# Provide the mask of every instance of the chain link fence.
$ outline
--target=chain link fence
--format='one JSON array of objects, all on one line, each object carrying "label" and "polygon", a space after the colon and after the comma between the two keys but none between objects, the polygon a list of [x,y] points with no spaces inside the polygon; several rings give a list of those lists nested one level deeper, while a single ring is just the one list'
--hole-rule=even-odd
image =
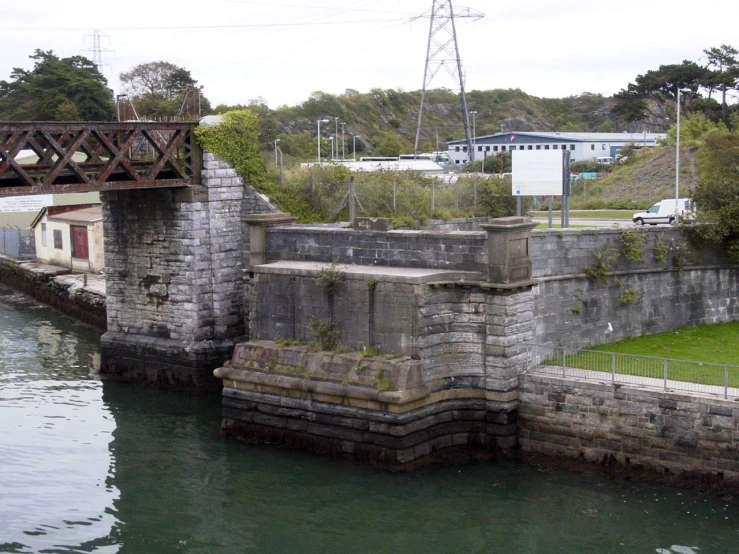
[{"label": "chain link fence", "polygon": [[0,255],[6,256],[18,260],[32,260],[36,258],[35,241],[33,230],[2,226],[0,229]]}]

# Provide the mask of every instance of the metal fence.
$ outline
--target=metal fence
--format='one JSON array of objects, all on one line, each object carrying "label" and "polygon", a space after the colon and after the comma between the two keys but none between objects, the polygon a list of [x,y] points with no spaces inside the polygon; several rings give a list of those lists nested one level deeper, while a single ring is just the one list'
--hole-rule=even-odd
[{"label": "metal fence", "polygon": [[4,226],[0,228],[0,254],[12,258],[20,260],[31,260],[36,258],[35,243],[34,234],[32,229],[22,229]]},{"label": "metal fence", "polygon": [[720,395],[724,397],[739,397],[739,366],[670,359],[564,347],[532,344],[529,348],[531,372],[623,384],[640,385],[660,388],[664,390],[675,390]]}]

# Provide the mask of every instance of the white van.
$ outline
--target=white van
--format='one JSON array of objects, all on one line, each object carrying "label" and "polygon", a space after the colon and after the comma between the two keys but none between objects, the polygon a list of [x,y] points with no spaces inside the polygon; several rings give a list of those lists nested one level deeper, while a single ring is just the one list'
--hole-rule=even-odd
[{"label": "white van", "polygon": [[654,205],[645,212],[636,213],[631,217],[634,224],[639,225],[650,224],[654,225],[659,224],[673,224],[677,218],[692,217],[695,208],[692,200],[685,198],[677,199],[677,206],[676,199],[665,199]]}]

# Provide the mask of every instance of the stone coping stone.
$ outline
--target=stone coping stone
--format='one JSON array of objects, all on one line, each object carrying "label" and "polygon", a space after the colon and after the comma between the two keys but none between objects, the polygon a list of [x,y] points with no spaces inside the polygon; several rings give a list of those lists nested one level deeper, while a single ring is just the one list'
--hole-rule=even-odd
[{"label": "stone coping stone", "polygon": [[284,226],[279,227],[280,232],[303,234],[307,231],[314,233],[337,234],[349,234],[374,235],[392,237],[428,237],[432,238],[455,237],[466,237],[483,240],[487,239],[487,232],[483,231],[442,231],[412,230],[402,229],[386,231],[381,231],[359,230],[345,227],[321,225],[301,224],[302,225]]},{"label": "stone coping stone", "polygon": [[[483,274],[479,272],[458,271],[420,268],[383,267],[346,264],[337,264],[337,268],[350,280],[368,280],[373,279],[400,283],[423,284],[434,282],[479,282],[483,280]],[[254,274],[296,275],[300,276],[315,277],[323,269],[332,265],[328,263],[295,261],[280,261],[253,267]]]}]

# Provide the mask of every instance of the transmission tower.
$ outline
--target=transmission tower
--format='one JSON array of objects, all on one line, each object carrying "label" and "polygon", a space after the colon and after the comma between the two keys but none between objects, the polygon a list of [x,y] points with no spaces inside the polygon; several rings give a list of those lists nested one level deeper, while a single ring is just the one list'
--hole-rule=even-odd
[{"label": "transmission tower", "polygon": [[430,21],[429,34],[422,92],[414,150],[414,155],[418,155],[419,142],[421,134],[423,114],[426,92],[434,78],[442,68],[446,71],[459,86],[463,113],[463,119],[468,151],[470,155],[470,160],[475,159],[472,150],[472,140],[469,121],[469,111],[467,106],[461,60],[459,52],[455,23],[455,19],[463,18],[480,19],[485,15],[469,8],[462,8],[455,14],[451,0],[433,0],[431,10],[411,20],[429,17]]},{"label": "transmission tower", "polygon": [[85,38],[92,37],[93,41],[93,47],[81,50],[81,52],[92,52],[92,59],[93,63],[97,68],[102,75],[104,65],[109,67],[111,66],[103,61],[103,53],[115,53],[110,49],[101,47],[101,36],[109,39],[108,35],[101,35],[99,30],[94,30],[92,35],[85,35]]}]

